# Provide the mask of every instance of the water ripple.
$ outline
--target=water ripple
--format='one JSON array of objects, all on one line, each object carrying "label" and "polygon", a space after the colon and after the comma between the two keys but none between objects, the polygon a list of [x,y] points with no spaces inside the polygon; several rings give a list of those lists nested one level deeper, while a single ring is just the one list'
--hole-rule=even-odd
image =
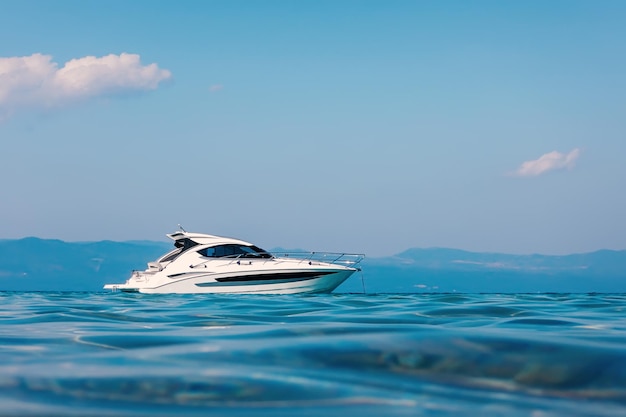
[{"label": "water ripple", "polygon": [[626,296],[619,294],[439,294],[365,295],[338,294],[309,296],[162,295],[93,293],[0,293],[0,397],[5,415],[207,415],[294,415],[344,414],[348,410],[366,415],[417,415],[596,416],[626,415]]}]

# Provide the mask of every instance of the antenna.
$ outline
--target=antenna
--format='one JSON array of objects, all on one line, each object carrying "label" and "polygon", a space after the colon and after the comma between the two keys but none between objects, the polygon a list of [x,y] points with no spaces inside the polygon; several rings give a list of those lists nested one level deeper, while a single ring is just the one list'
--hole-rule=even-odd
[{"label": "antenna", "polygon": [[186,230],[180,225],[182,224],[178,224],[178,228],[183,232],[186,233]]}]

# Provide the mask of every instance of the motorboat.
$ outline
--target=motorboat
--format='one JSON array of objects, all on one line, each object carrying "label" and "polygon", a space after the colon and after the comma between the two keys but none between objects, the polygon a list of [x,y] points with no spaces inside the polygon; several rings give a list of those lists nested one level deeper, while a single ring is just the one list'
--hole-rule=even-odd
[{"label": "motorboat", "polygon": [[153,262],[149,262],[146,269],[142,271],[133,271],[130,277],[124,284],[105,284],[104,289],[115,291],[149,293],[243,293],[268,294],[330,293],[347,279],[355,272],[361,269],[357,266],[364,258],[363,254],[332,253],[324,252],[290,253],[271,253],[243,240],[213,235],[187,232],[181,228],[180,231],[167,235],[174,243],[174,249]]}]

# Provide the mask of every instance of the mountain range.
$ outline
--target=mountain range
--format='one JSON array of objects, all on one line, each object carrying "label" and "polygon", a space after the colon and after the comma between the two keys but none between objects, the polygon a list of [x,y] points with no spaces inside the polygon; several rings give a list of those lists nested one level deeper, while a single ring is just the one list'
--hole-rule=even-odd
[{"label": "mountain range", "polygon": [[[394,256],[379,258],[366,258],[361,265],[362,270],[339,287],[335,292],[402,293],[430,292],[495,293],[578,292],[597,292],[620,293],[626,292],[626,251],[601,250],[594,252],[561,256],[543,255],[515,255],[496,253],[478,253],[446,248],[412,248]],[[0,240],[0,291],[99,291],[105,283],[124,282],[133,269],[144,269],[147,262],[154,260],[172,248],[171,243],[146,241],[118,242],[109,241],[91,242],[68,242],[30,237],[16,240]]]}]

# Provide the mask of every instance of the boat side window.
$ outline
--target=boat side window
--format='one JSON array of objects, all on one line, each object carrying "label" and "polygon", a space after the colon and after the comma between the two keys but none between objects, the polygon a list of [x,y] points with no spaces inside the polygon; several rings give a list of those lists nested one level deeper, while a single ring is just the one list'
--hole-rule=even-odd
[{"label": "boat side window", "polygon": [[242,252],[240,251],[238,246],[234,245],[222,245],[224,246],[220,246],[216,247],[216,255],[220,257],[230,257],[235,256],[242,255]]},{"label": "boat side window", "polygon": [[226,245],[222,245],[206,248],[197,252],[202,255],[208,257],[218,257],[216,258],[225,257],[234,257],[242,255],[244,253],[239,249],[239,245],[228,244]]},{"label": "boat side window", "polygon": [[205,248],[198,251],[199,254],[205,257],[215,257],[215,247],[207,247],[209,248]]},{"label": "boat side window", "polygon": [[270,254],[255,246],[248,246],[232,244],[225,245],[221,245],[202,249],[197,252],[206,257],[235,257],[258,258],[271,258]]}]

